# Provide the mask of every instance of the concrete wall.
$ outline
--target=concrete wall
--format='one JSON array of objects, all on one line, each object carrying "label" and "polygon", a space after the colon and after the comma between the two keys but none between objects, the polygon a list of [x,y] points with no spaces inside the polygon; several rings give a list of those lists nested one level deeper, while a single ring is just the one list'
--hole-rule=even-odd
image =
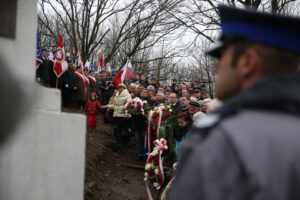
[{"label": "concrete wall", "polygon": [[18,78],[26,94],[22,102],[33,102],[31,106],[24,115],[22,121],[14,131],[13,137],[0,147],[0,200],[83,200],[84,182],[85,144],[86,117],[82,115],[76,114],[62,113],[60,110],[61,99],[59,90],[53,89],[35,87],[34,80],[35,51],[36,43],[36,24],[37,26],[36,7],[37,4],[35,0],[18,0],[16,38],[13,40],[0,37],[0,53],[9,65],[7,67],[11,69]]}]

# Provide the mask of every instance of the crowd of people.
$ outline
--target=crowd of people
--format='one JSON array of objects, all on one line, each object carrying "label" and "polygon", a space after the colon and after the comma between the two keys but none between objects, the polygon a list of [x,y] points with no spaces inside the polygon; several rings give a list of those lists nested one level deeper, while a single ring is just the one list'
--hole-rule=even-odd
[{"label": "crowd of people", "polygon": [[[218,8],[221,20],[222,34],[217,45],[209,50],[208,54],[218,59],[216,66],[217,79],[215,84],[217,97],[224,102],[223,106],[211,115],[206,115],[221,106],[221,102],[213,98],[204,85],[198,86],[189,82],[178,82],[174,78],[171,85],[165,85],[155,78],[147,79],[145,75],[137,75],[118,85],[113,84],[115,72],[109,71],[90,74],[88,69],[75,68],[73,64],[69,59],[69,69],[58,80],[51,73],[51,62],[47,58],[47,51],[43,50],[44,61],[37,70],[37,81],[46,86],[59,88],[62,92],[63,106],[76,108],[81,110],[85,107],[88,117],[88,127],[95,131],[98,108],[105,114],[104,121],[113,124],[116,142],[125,148],[132,132],[136,137],[137,160],[146,160],[144,135],[147,130],[147,115],[131,115],[124,111],[124,105],[132,99],[138,97],[154,109],[161,104],[175,111],[176,124],[172,128],[173,136],[176,141],[175,151],[177,158],[181,158],[174,181],[169,198],[173,200],[182,199],[300,199],[299,186],[300,169],[299,152],[299,131],[300,95],[296,92],[300,87],[299,70],[299,61],[300,49],[299,30],[300,20],[296,18],[264,13],[220,5]],[[147,159],[149,168],[145,167],[149,180],[153,179],[153,173],[149,175],[151,166]],[[156,156],[155,149],[149,156]],[[160,171],[154,172],[161,177]],[[162,170],[162,163],[157,169]],[[158,182],[152,184],[157,188]]]},{"label": "crowd of people", "polygon": [[171,85],[164,84],[153,77],[148,80],[144,74],[134,76],[127,79],[122,83],[117,86],[113,83],[116,74],[116,70],[111,70],[96,72],[90,72],[88,68],[75,67],[71,59],[67,59],[69,64],[68,69],[61,77],[57,78],[51,69],[53,69],[53,62],[49,59],[47,50],[43,48],[42,52],[43,58],[43,62],[37,70],[36,75],[37,82],[44,86],[56,88],[60,89],[62,94],[62,106],[83,111],[88,115],[88,128],[91,132],[96,130],[97,115],[99,109],[104,115],[104,123],[112,123],[114,130],[114,136],[117,143],[124,146],[128,143],[131,135],[135,135],[136,140],[137,160],[146,160],[146,150],[144,146],[144,138],[146,133],[147,121],[147,116],[135,115],[131,116],[124,113],[124,104],[137,96],[153,108],[159,105],[170,105],[176,111],[178,123],[174,126],[174,136],[176,140],[176,155],[180,155],[179,147],[184,140],[190,129],[193,121],[204,117],[216,103],[211,97],[212,96],[206,89],[205,85],[198,85],[188,82],[179,82],[174,78]]}]

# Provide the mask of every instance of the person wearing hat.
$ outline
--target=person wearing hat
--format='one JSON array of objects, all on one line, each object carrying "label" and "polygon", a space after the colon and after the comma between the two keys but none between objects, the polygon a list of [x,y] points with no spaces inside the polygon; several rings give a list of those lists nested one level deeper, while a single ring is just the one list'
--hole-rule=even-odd
[{"label": "person wearing hat", "polygon": [[68,65],[68,70],[63,73],[62,75],[58,80],[58,86],[61,90],[62,102],[62,106],[64,107],[71,108],[72,106],[72,100],[73,94],[75,90],[75,72],[74,70],[75,68],[71,59],[69,58],[67,59]]},{"label": "person wearing hat", "polygon": [[113,104],[109,104],[105,106],[102,106],[102,108],[105,108],[110,110],[114,110],[113,115],[114,128],[114,132],[115,138],[117,143],[123,145],[127,144],[129,138],[127,129],[128,127],[128,120],[131,116],[130,115],[125,113],[124,109],[124,105],[129,101],[132,99],[130,94],[127,89],[126,84],[122,83],[118,85],[118,93],[117,91],[114,97]]},{"label": "person wearing hat", "polygon": [[53,65],[54,63],[50,60],[48,58],[48,53],[47,49],[43,48],[41,51],[42,57],[42,62],[36,70],[36,79],[41,85],[49,87],[52,85],[54,88],[55,86],[54,84],[54,87],[52,83],[54,78],[56,82],[56,77],[53,71]]},{"label": "person wearing hat", "polygon": [[172,92],[175,92],[175,87],[177,83],[177,79],[172,79],[172,83],[171,88]]},{"label": "person wearing hat", "polygon": [[191,118],[193,118],[193,115],[198,112],[200,111],[200,105],[199,103],[194,101],[190,101],[189,104],[188,110],[187,111],[190,115]]},{"label": "person wearing hat", "polygon": [[116,77],[117,73],[117,70],[115,69],[111,69],[112,73],[112,76],[115,77]]},{"label": "person wearing hat", "polygon": [[195,121],[194,127],[182,149],[182,156],[172,190],[169,196],[169,200],[190,199],[208,199],[239,200],[243,199],[272,200],[300,199],[300,148],[299,144],[300,138],[300,95],[299,91],[300,85],[299,65],[300,45],[300,19],[291,17],[264,13],[245,9],[239,9],[222,5],[218,7],[221,20],[222,35],[217,45],[207,53],[219,59],[216,65],[216,97],[224,101],[224,105],[217,111],[207,116],[205,120]]},{"label": "person wearing hat", "polygon": [[86,85],[85,90],[85,103],[87,102],[90,97],[91,91],[91,83],[88,77],[88,67],[84,67],[83,71],[83,75],[85,80],[85,87]]},{"label": "person wearing hat", "polygon": [[75,90],[73,94],[73,104],[74,108],[78,109],[83,110],[85,104],[86,98],[86,81],[83,74],[82,73],[81,74],[82,70],[80,66],[77,66],[76,69],[75,73],[74,71],[75,77]]},{"label": "person wearing hat", "polygon": [[199,88],[195,88],[194,91],[194,95],[197,99],[197,101],[203,100],[202,94],[200,89]]}]

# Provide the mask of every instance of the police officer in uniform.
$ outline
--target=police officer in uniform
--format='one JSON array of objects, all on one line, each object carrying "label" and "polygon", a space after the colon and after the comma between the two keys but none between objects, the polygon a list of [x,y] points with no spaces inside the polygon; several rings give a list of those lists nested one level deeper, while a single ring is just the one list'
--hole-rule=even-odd
[{"label": "police officer in uniform", "polygon": [[299,91],[300,85],[299,65],[300,45],[300,19],[228,7],[223,5],[218,7],[221,19],[222,35],[218,45],[207,53],[219,59],[216,68],[217,75],[216,84],[216,96],[226,103],[218,112],[209,115],[207,119],[196,122],[193,129],[182,150],[182,156],[173,187],[169,196],[170,200],[193,199],[210,200],[214,199],[231,200],[253,199],[258,200],[295,200],[300,198],[300,95]]},{"label": "police officer in uniform", "polygon": [[43,61],[36,70],[36,78],[39,83],[44,86],[51,87],[53,87],[52,82],[53,76],[56,77],[53,71],[53,64],[54,64],[48,57],[48,53],[47,49],[43,49],[41,50],[42,56],[42,61]]}]

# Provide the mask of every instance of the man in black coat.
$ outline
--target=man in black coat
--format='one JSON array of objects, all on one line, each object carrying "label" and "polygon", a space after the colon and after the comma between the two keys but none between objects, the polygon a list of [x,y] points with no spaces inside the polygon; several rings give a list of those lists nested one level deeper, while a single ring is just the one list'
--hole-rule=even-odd
[{"label": "man in black coat", "polygon": [[41,50],[42,54],[42,61],[43,61],[36,70],[36,78],[37,82],[38,82],[42,85],[49,87],[53,87],[52,83],[53,75],[55,76],[54,72],[53,71],[53,64],[54,64],[50,59],[49,61],[48,55],[48,51],[45,49],[43,49]]},{"label": "man in black coat", "polygon": [[76,88],[75,85],[75,67],[73,64],[72,60],[68,59],[68,69],[59,79],[59,88],[61,89],[62,93],[62,106],[65,107],[71,108],[72,106],[72,100],[73,94]]},{"label": "man in black coat", "polygon": [[159,84],[158,86],[156,78],[152,77],[154,78],[151,78],[151,84],[149,85],[152,85],[154,87],[155,91],[156,93],[159,87]]},{"label": "man in black coat", "polygon": [[[101,79],[99,82],[99,88],[101,91],[102,98],[101,103],[103,105],[107,105],[109,102],[110,97],[112,96],[115,89],[113,82],[112,72],[109,69],[106,73],[106,77]],[[112,112],[107,112],[107,109],[103,109],[103,113],[105,114],[104,118],[104,122],[107,123],[111,121]]]},{"label": "man in black coat", "polygon": [[113,80],[112,73],[109,69],[106,73],[106,77],[100,80],[99,85],[99,87],[101,91],[102,95],[102,105],[107,105],[111,96],[112,96],[114,91],[115,87],[113,83]]},{"label": "man in black coat", "polygon": [[178,101],[178,97],[176,93],[171,93],[168,98],[168,102],[173,110],[175,110],[177,114],[180,113],[180,102]]},{"label": "man in black coat", "polygon": [[220,59],[216,66],[217,75],[216,82],[216,96],[225,102],[224,106],[218,111],[204,119],[194,122],[195,126],[186,141],[182,149],[182,157],[169,199],[174,200],[184,199],[189,200],[197,199],[206,200],[220,199],[225,200],[240,200],[244,199],[253,200],[293,200],[300,199],[300,148],[299,144],[300,138],[300,96],[299,92],[300,84],[299,66],[300,54],[300,19],[269,14],[223,6],[219,6],[222,29],[222,37],[217,46],[207,53]]},{"label": "man in black coat", "polygon": [[148,80],[147,80],[145,75],[143,74],[142,73],[141,78],[139,81],[139,84],[144,86],[144,88],[148,88],[147,87],[149,84]]}]

